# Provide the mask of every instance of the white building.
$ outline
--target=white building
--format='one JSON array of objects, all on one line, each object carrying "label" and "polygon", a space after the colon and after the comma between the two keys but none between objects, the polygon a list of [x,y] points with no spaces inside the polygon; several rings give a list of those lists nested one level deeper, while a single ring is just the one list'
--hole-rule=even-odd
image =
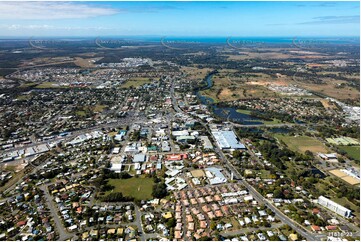
[{"label": "white building", "polygon": [[318,203],[328,209],[344,217],[350,217],[351,215],[351,210],[348,209],[338,204],[327,198],[323,196],[320,196],[318,199]]},{"label": "white building", "polygon": [[222,149],[245,149],[245,146],[237,140],[237,136],[235,135],[233,131],[213,131],[212,133],[217,142],[218,146]]}]

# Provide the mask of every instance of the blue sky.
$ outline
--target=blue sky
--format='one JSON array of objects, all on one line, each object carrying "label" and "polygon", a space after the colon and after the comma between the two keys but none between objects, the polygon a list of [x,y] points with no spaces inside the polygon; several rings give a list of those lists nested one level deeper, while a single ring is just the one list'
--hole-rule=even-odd
[{"label": "blue sky", "polygon": [[354,2],[0,2],[0,36],[7,36],[132,36],[136,35],[177,36],[305,36],[359,36],[360,22],[360,2]]}]

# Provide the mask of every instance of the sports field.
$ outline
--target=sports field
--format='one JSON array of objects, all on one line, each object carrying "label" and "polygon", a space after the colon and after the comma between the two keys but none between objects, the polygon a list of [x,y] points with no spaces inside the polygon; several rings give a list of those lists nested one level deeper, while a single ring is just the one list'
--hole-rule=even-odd
[{"label": "sports field", "polygon": [[336,169],[331,171],[330,172],[330,173],[342,179],[348,183],[352,185],[355,185],[360,183],[360,180],[355,178],[355,177],[350,176],[344,172],[343,171],[342,169]]},{"label": "sports field", "polygon": [[303,153],[308,150],[315,153],[319,152],[323,153],[327,153],[328,151],[327,147],[320,141],[312,137],[304,136],[292,136],[280,134],[276,134],[275,137],[280,140],[284,142],[290,150],[301,152]]},{"label": "sports field", "polygon": [[148,84],[152,82],[150,79],[151,78],[141,77],[135,77],[137,78],[132,78],[128,80],[121,85],[122,88],[129,88],[131,87],[136,88],[140,86],[143,86],[144,84]]},{"label": "sports field", "polygon": [[360,159],[360,146],[338,146],[340,149],[344,151],[352,158],[359,161]]},{"label": "sports field", "polygon": [[152,178],[144,178],[138,177],[140,178],[131,177],[133,178],[125,179],[109,179],[108,184],[109,184],[115,187],[112,191],[110,191],[106,192],[106,195],[112,192],[116,192],[120,192],[125,196],[133,197],[140,200],[147,200],[152,198],[152,191],[154,183]]}]

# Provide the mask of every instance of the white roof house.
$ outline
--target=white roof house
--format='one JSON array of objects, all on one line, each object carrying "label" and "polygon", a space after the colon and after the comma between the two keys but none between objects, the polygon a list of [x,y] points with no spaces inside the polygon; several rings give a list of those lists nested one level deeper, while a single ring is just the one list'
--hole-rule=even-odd
[{"label": "white roof house", "polygon": [[142,154],[136,154],[135,156],[134,154],[133,161],[134,163],[143,162],[147,161],[146,160],[146,155]]},{"label": "white roof house", "polygon": [[115,164],[113,163],[110,169],[112,171],[117,172],[115,173],[120,173],[122,169],[122,164]]}]

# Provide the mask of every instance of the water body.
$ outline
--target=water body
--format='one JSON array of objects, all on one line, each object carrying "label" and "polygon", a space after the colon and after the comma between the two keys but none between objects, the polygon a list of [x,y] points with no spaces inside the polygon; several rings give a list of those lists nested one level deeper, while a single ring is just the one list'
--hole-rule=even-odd
[{"label": "water body", "polygon": [[201,95],[201,91],[209,89],[213,86],[213,83],[212,78],[214,74],[211,74],[206,77],[205,81],[207,85],[203,88],[197,91],[196,90],[196,94],[202,104],[207,105],[209,105],[214,114],[219,117],[223,119],[242,124],[247,125],[254,125],[263,124],[261,120],[258,118],[251,115],[241,113],[237,112],[237,109],[232,107],[220,107],[215,104],[213,99],[206,96]]}]

